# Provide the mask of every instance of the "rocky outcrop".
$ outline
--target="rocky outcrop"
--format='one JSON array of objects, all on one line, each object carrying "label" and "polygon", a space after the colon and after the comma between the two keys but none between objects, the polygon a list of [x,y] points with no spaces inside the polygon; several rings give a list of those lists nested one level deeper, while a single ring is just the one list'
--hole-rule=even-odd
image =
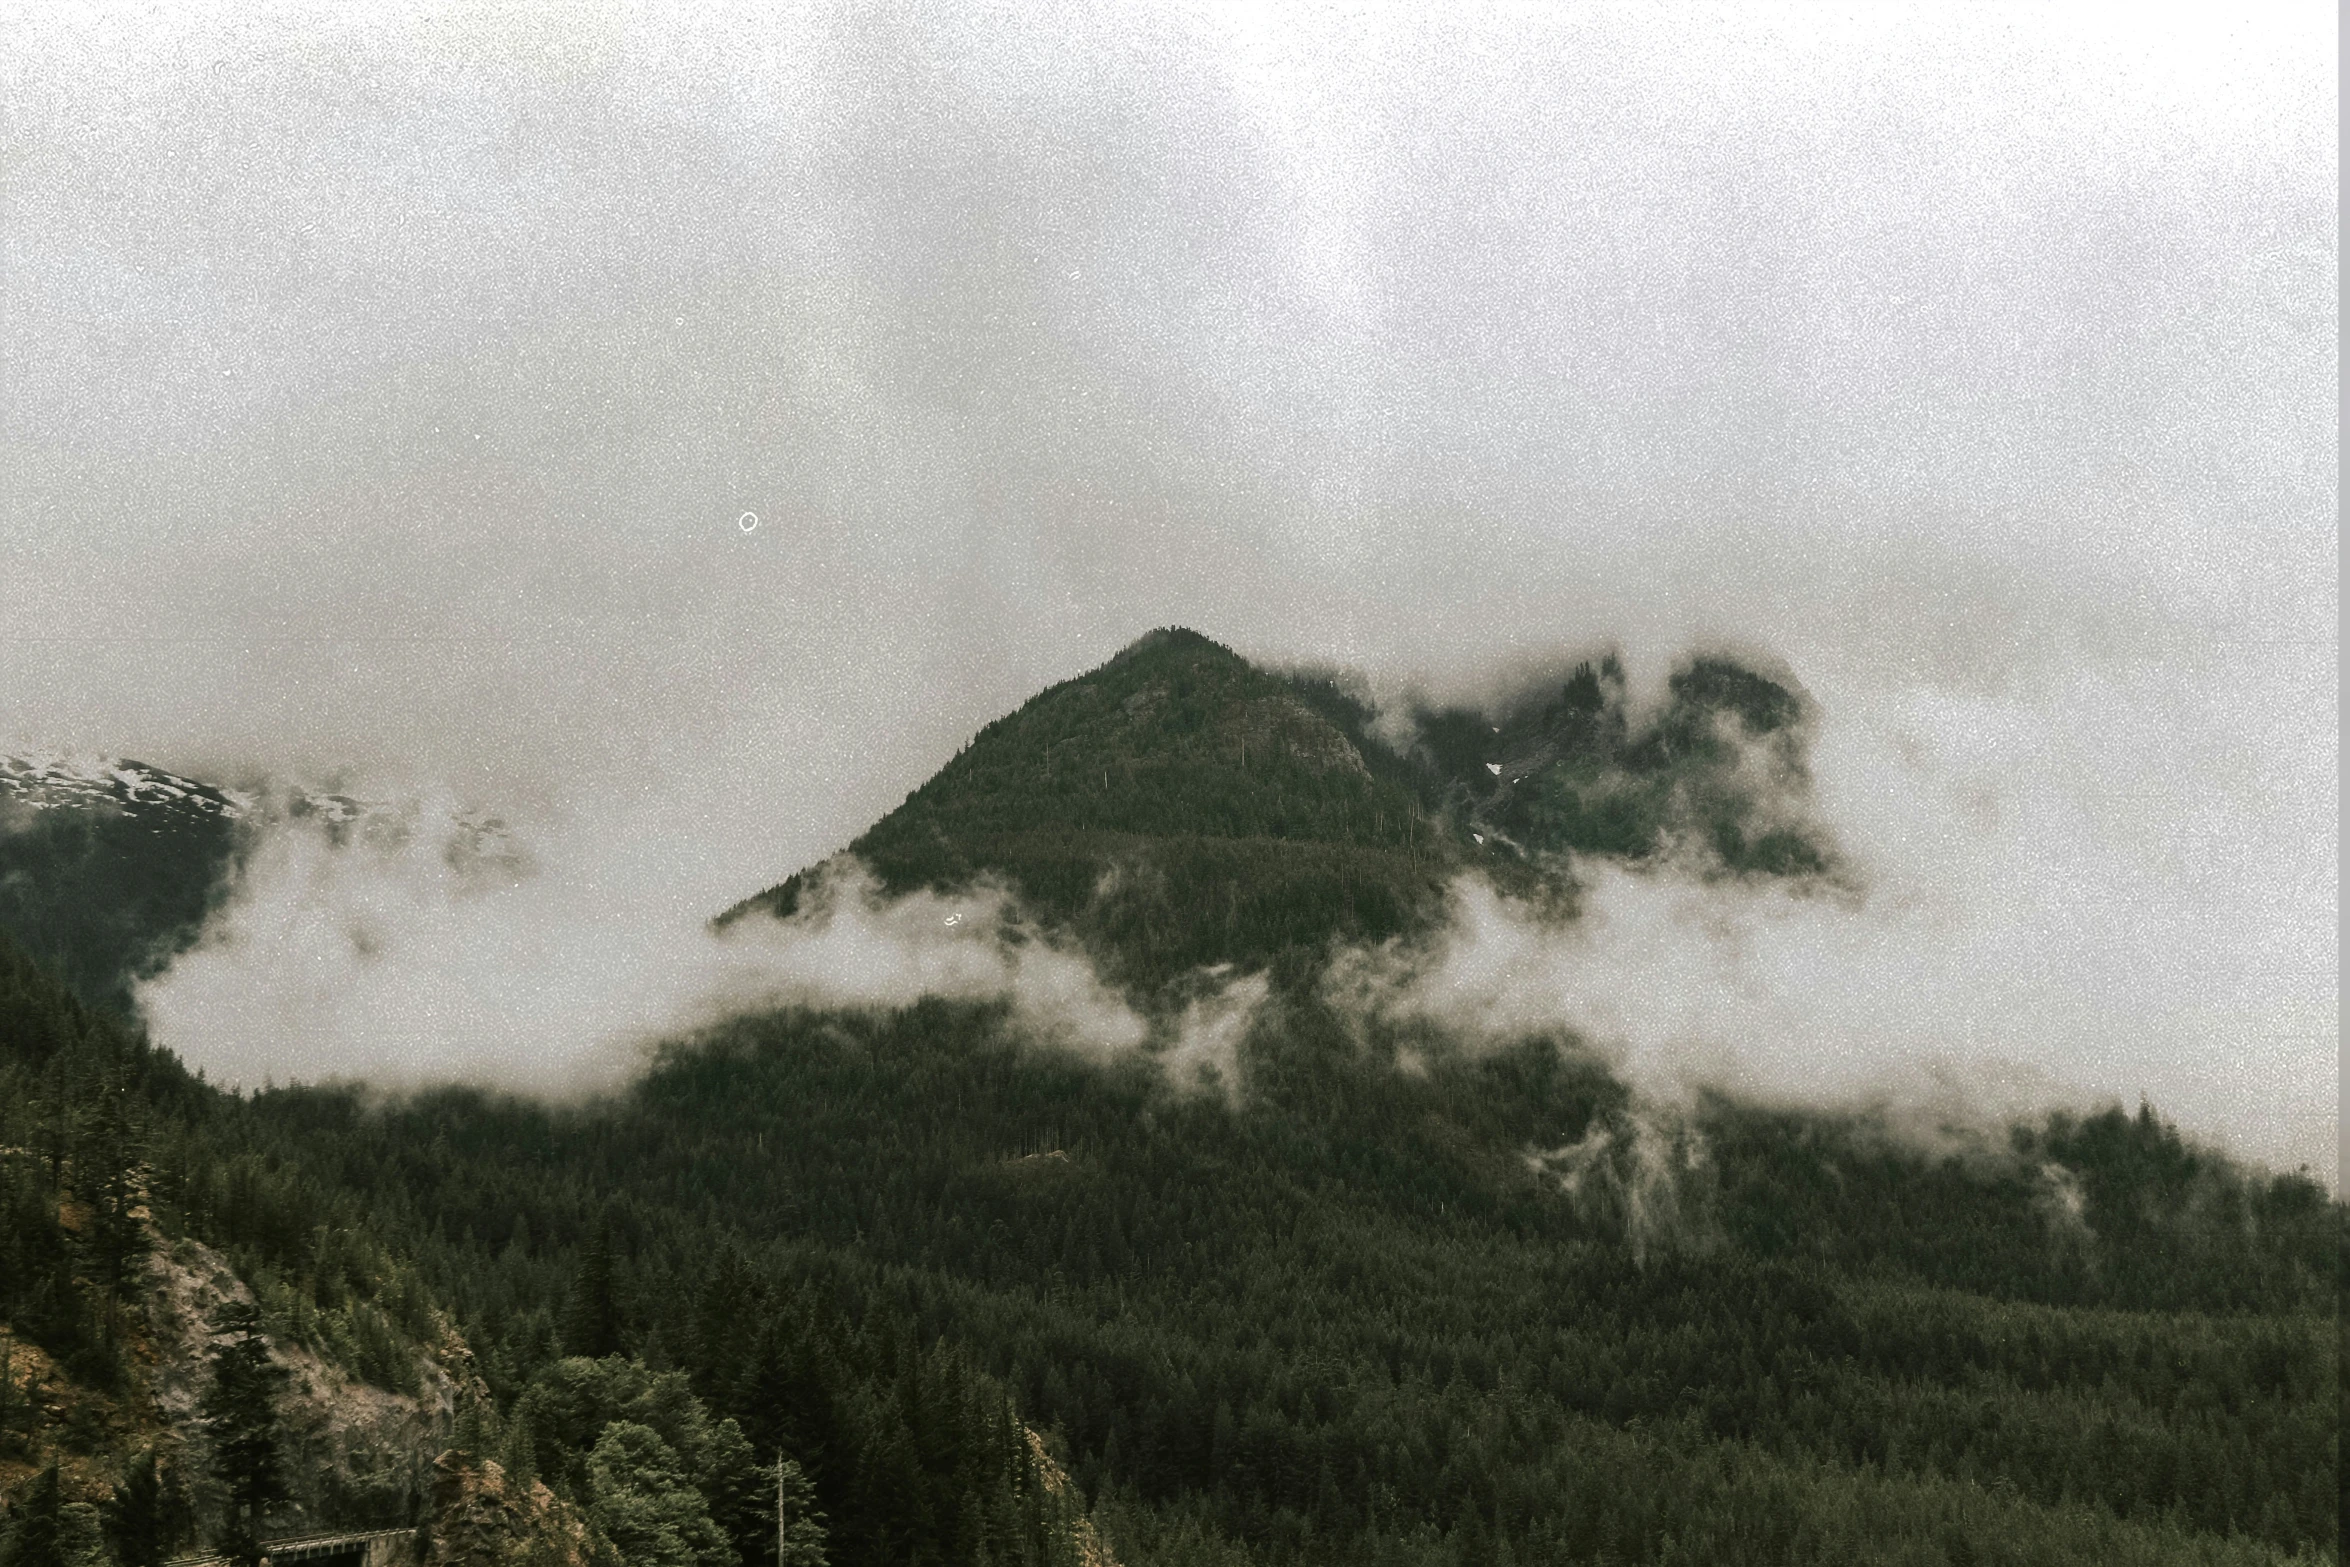
[{"label": "rocky outcrop", "polygon": [[[271,1337],[272,1358],[287,1374],[279,1405],[284,1463],[294,1502],[272,1518],[273,1529],[293,1529],[350,1524],[385,1526],[418,1522],[429,1495],[433,1462],[454,1424],[458,1383],[436,1358],[416,1350],[417,1394],[396,1393],[364,1383],[307,1348]],[[197,1411],[206,1386],[211,1321],[224,1303],[254,1298],[220,1253],[185,1238],[156,1246],[147,1263],[148,1383],[157,1418],[187,1459],[190,1474],[204,1474],[207,1443]]]},{"label": "rocky outcrop", "polygon": [[587,1530],[576,1509],[556,1498],[542,1482],[513,1483],[497,1461],[474,1462],[451,1450],[442,1454],[433,1466],[432,1503],[425,1567],[589,1567],[594,1559]]},{"label": "rocky outcrop", "polygon": [[1081,1510],[1081,1499],[1067,1473],[1051,1455],[1042,1435],[1032,1428],[1022,1427],[1023,1431],[1046,1494],[1063,1514],[1063,1524],[1081,1567],[1123,1567],[1097,1529],[1090,1516]]}]

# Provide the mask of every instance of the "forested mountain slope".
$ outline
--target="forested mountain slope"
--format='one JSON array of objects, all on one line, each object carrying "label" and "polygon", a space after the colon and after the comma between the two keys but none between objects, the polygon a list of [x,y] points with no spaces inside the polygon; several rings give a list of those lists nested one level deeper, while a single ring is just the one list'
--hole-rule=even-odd
[{"label": "forested mountain slope", "polygon": [[[1803,817],[1805,706],[1800,693],[1721,658],[1697,658],[1673,675],[1665,703],[1634,720],[1620,665],[1608,657],[1488,713],[1459,707],[1416,710],[1402,740],[1386,735],[1341,677],[1265,672],[1197,632],[1155,630],[1088,674],[1057,684],[984,729],[940,770],[847,847],[889,893],[962,887],[985,875],[1007,882],[1031,912],[1078,934],[1110,977],[1146,999],[1186,972],[1225,964],[1298,976],[1339,943],[1372,943],[1424,930],[1441,915],[1447,878],[1472,868],[1517,894],[1572,898],[1571,853],[1637,859],[1675,850],[1703,857],[1721,874],[1819,876],[1833,863],[1823,832]],[[758,911],[790,917],[821,883],[821,868],[804,871],[720,916],[723,925]]]},{"label": "forested mountain slope", "polygon": [[244,806],[219,789],[136,762],[0,754],[0,931],[59,972],[86,1000],[127,1011],[132,981],[155,970],[192,940],[223,890],[237,851]]},{"label": "forested mountain slope", "polygon": [[[744,1327],[798,1370],[792,1405],[806,1420],[831,1411],[822,1442],[781,1449],[771,1390],[685,1375],[657,1341],[620,1331],[609,1226],[568,1249],[579,1286],[538,1303],[564,1323],[520,1360],[496,1332],[486,1367],[444,1305],[453,1287],[495,1272],[495,1248],[448,1243],[434,1217],[444,1175],[504,1182],[510,1215],[530,1212],[529,1196],[503,1174],[452,1162],[438,1133],[359,1174],[312,1125],[305,1095],[247,1100],[207,1087],[117,1019],[88,1007],[0,936],[0,1563],[150,1566],[179,1546],[235,1541],[238,1487],[257,1473],[230,1451],[273,1453],[258,1519],[263,1536],[315,1527],[415,1527],[466,1549],[430,1560],[595,1567],[713,1567],[776,1562],[776,1462],[783,1459],[793,1562],[1104,1562],[1078,1498],[996,1384],[877,1301],[848,1314],[774,1300]],[[242,1362],[261,1394],[224,1414],[222,1361],[240,1342],[261,1346]]]},{"label": "forested mountain slope", "polygon": [[[255,1112],[343,1186],[412,1210],[492,1385],[513,1400],[565,1345],[612,1346],[685,1369],[753,1438],[809,1457],[858,1448],[861,1414],[816,1390],[840,1320],[879,1313],[910,1324],[894,1385],[925,1386],[911,1346],[944,1341],[1050,1427],[1128,1562],[2271,1562],[2336,1552],[2337,1365],[2334,1268],[2342,1211],[2306,1180],[2257,1178],[2188,1147],[2152,1113],[2046,1120],[1998,1144],[1938,1156],[1865,1121],[1713,1104],[1680,1127],[1645,1119],[1598,1066],[1546,1039],[1413,1075],[1371,1068],[1305,1014],[1251,1036],[1245,1101],[1172,1095],[1148,1069],[1097,1066],[1033,1048],[1000,1009],[932,1003],[898,1012],[749,1018],[684,1047],[621,1100],[565,1111],[452,1092],[376,1111],[339,1092],[279,1091]],[[1525,1150],[1580,1147],[1572,1191]],[[849,1487],[827,1505],[879,1520],[897,1505]]]},{"label": "forested mountain slope", "polygon": [[[1444,875],[1465,860],[1468,842],[1431,816],[1406,782],[1371,770],[1363,751],[1283,684],[1196,633],[1166,630],[1142,639],[1098,670],[1055,686],[983,729],[973,742],[848,847],[888,892],[964,886],[983,874],[1005,881],[1035,915],[1078,932],[1111,978],[1146,995],[1188,970],[1227,962],[1260,966],[1285,951],[1314,951],[1332,938],[1377,940],[1422,926],[1439,911]],[[813,876],[804,872],[722,917],[797,912]]]},{"label": "forested mountain slope", "polygon": [[[423,1350],[462,1390],[437,1483],[382,1498],[503,1559],[772,1563],[776,1464],[804,1534],[783,1559],[847,1564],[1090,1561],[1483,1567],[1528,1562],[2023,1564],[2337,1561],[2342,1207],[2306,1178],[2250,1171],[2182,1139],[2152,1107],[1922,1133],[1871,1117],[1701,1098],[1681,1109],[1644,1103],[1574,1037],[1414,1038],[1410,1057],[1332,1004],[1319,980],[1335,947],[1429,928],[1451,877],[1471,870],[1573,917],[1578,856],[1670,861],[1682,876],[1837,878],[1835,844],[1807,812],[1808,699],[1794,683],[1725,659],[1690,660],[1644,710],[1604,656],[1487,710],[1423,709],[1383,724],[1338,680],[1262,672],[1202,637],[1168,631],[1001,719],[851,847],[884,893],[1000,880],[1149,1008],[1221,964],[1270,976],[1233,1047],[1230,1093],[1193,1092],[1146,1054],[1085,1059],[1037,1040],[1008,1001],[768,1010],[668,1042],[644,1076],[610,1097],[555,1106],[453,1088],[392,1100],[341,1087],[224,1095],[0,947],[0,1314],[76,1388],[122,1387],[125,1255],[185,1235],[229,1258],[280,1341],[382,1388]],[[121,1392],[22,1401],[0,1474],[35,1509],[45,1460],[90,1504],[128,1493],[144,1433]],[[725,920],[820,917],[822,867],[727,913]],[[489,1538],[506,1516],[534,1518],[535,1539]]]}]

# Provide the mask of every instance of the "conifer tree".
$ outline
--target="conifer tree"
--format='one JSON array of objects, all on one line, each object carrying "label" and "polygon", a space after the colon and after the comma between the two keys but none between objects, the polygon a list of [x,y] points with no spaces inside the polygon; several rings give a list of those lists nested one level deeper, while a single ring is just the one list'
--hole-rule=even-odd
[{"label": "conifer tree", "polygon": [[145,1234],[135,1213],[141,1197],[143,1142],[133,1119],[129,1093],[118,1081],[101,1087],[87,1113],[77,1163],[76,1182],[92,1214],[82,1242],[90,1270],[110,1308],[121,1305],[133,1265],[145,1248]]},{"label": "conifer tree", "polygon": [[16,1450],[19,1441],[18,1426],[27,1422],[32,1410],[30,1375],[21,1382],[15,1369],[15,1340],[12,1334],[0,1339],[0,1457]]},{"label": "conifer tree", "polygon": [[509,1422],[499,1458],[511,1485],[524,1492],[539,1477],[535,1438],[529,1423],[524,1420]]},{"label": "conifer tree", "polygon": [[570,1354],[599,1359],[621,1352],[621,1320],[616,1283],[610,1220],[608,1216],[599,1220],[579,1267],[564,1331],[565,1348]]},{"label": "conifer tree", "polygon": [[772,1507],[766,1504],[772,1475],[763,1473],[738,1422],[729,1416],[710,1426],[696,1483],[708,1501],[711,1514],[747,1563],[765,1560],[761,1545],[773,1540]]},{"label": "conifer tree", "polygon": [[163,1466],[151,1446],[126,1466],[121,1481],[103,1510],[104,1532],[118,1567],[157,1567],[185,1536],[185,1503],[175,1475]]},{"label": "conifer tree", "polygon": [[633,1567],[737,1567],[737,1552],[710,1516],[706,1499],[691,1483],[680,1456],[650,1427],[624,1421],[608,1423],[587,1460],[589,1522]]},{"label": "conifer tree", "polygon": [[268,1509],[288,1497],[279,1449],[275,1400],[285,1374],[272,1358],[258,1309],[249,1302],[229,1302],[217,1312],[211,1325],[218,1340],[209,1355],[212,1379],[200,1409],[211,1442],[213,1471],[227,1496],[228,1510],[221,1550],[232,1560],[247,1567],[259,1560],[259,1528]]},{"label": "conifer tree", "polygon": [[777,1537],[778,1567],[827,1567],[827,1530],[823,1514],[817,1509],[815,1488],[798,1464],[788,1459],[778,1459],[775,1492],[779,1500]]},{"label": "conifer tree", "polygon": [[58,1466],[54,1461],[36,1477],[16,1505],[5,1536],[0,1538],[0,1567],[68,1567],[62,1484]]},{"label": "conifer tree", "polygon": [[53,1461],[31,1481],[0,1535],[0,1567],[101,1567],[107,1558],[99,1536],[99,1512],[85,1501],[66,1501],[66,1484]]}]

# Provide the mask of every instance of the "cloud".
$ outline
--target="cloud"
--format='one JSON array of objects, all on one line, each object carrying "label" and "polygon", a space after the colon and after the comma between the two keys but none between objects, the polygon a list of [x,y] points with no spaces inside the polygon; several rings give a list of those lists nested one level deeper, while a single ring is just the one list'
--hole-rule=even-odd
[{"label": "cloud", "polygon": [[[1820,700],[1822,813],[1883,861],[1870,912],[1731,910],[1764,951],[1900,965],[1851,932],[1891,919],[1893,953],[1943,927],[1989,963],[1981,1002],[1920,950],[1940,1032],[2126,1096],[2142,1082],[2247,1147],[2300,1148],[2338,1038],[2337,97],[2332,13],[1912,8],[1744,8],[1695,32],[1669,7],[1062,10],[1037,21],[947,6],[706,8],[688,20],[569,0],[458,14],[420,5],[28,6],[1,20],[0,701],[14,744],[140,756],[204,778],[353,773],[547,824],[540,888],[616,876],[631,896],[560,912],[540,892],[443,894],[419,865],[363,896],[333,856],[278,873],[293,907],[466,927],[470,981],[381,1005],[384,1053],[428,1062],[538,1047],[458,1038],[467,1020],[543,1012],[621,1038],[670,991],[661,962],[706,913],[833,852],[992,717],[1155,625],[1187,622],[1256,656],[1354,663],[1380,682],[1472,691],[1532,653],[1616,641],[1642,682],[1698,644],[1771,648]],[[271,1024],[240,1061],[288,1075],[320,1071],[299,1028]]]},{"label": "cloud", "polygon": [[1553,1181],[1590,1216],[1621,1231],[1629,1242],[1636,1264],[1644,1264],[1652,1250],[1666,1245],[1699,1250],[1716,1238],[1703,1202],[1710,1155],[1702,1133],[1684,1117],[1662,1117],[1636,1107],[1629,1112],[1598,1118],[1578,1141],[1554,1149],[1529,1151],[1524,1157],[1531,1172]]},{"label": "cloud", "polygon": [[137,993],[155,1035],[224,1084],[253,1087],[273,1078],[345,1079],[398,1090],[451,1080],[564,1097],[618,1086],[642,1069],[655,1045],[738,1013],[789,1006],[898,1007],[927,996],[1006,1002],[1030,1039],[1104,1058],[1140,1048],[1145,1023],[1098,981],[1089,962],[1027,928],[1001,890],[883,900],[852,861],[833,867],[821,897],[791,922],[749,918],[714,934],[705,913],[666,899],[607,849],[608,825],[502,840],[486,855],[477,829],[443,800],[377,812],[357,831],[280,814],[268,819],[233,897],[208,925],[202,942]]},{"label": "cloud", "polygon": [[1146,1023],[1100,981],[1089,959],[1028,922],[1005,889],[986,885],[952,896],[923,891],[887,899],[851,857],[828,865],[824,881],[803,909],[785,922],[756,916],[733,922],[719,942],[728,952],[724,1007],[803,1005],[902,1006],[926,996],[976,1000],[1007,1000],[1028,1037],[1105,1059],[1139,1049],[1146,1038]]},{"label": "cloud", "polygon": [[1226,979],[1218,973],[1202,977],[1216,988],[1191,998],[1174,1022],[1172,1042],[1163,1043],[1155,1055],[1168,1083],[1179,1091],[1205,1091],[1232,1099],[1244,1084],[1238,1050],[1270,992],[1269,978],[1261,973]]},{"label": "cloud", "polygon": [[2264,714],[2240,713],[2246,746],[2224,767],[2196,715],[2212,693],[2177,689],[2158,668],[2125,673],[2093,668],[2041,672],[2051,686],[1959,697],[1919,690],[1873,704],[1825,702],[1813,762],[1819,808],[1848,863],[1838,885],[1700,880],[1672,860],[1645,871],[1586,860],[1579,918],[1562,924],[1469,878],[1452,888],[1453,917],[1430,943],[1346,954],[1332,972],[1331,994],[1356,1014],[1428,1020],[1485,1040],[1569,1027],[1606,1052],[1650,1099],[1671,1104],[1708,1085],[1774,1101],[1888,1107],[1921,1129],[1948,1119],[1977,1124],[2046,1106],[2148,1096],[2190,1131],[2277,1166],[2329,1169],[2335,1150],[2335,935],[2306,916],[2327,895],[2313,843],[2269,842],[2246,821],[2285,762]]}]

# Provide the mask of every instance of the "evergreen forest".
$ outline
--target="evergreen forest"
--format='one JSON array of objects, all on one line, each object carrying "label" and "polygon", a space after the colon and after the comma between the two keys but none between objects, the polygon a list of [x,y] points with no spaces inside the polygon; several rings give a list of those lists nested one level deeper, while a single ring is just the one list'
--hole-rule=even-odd
[{"label": "evergreen forest", "polygon": [[[848,849],[885,894],[997,881],[1153,1018],[1184,1005],[1203,970],[1264,977],[1225,1092],[1174,1081],[1148,1050],[1104,1060],[1041,1044],[997,1001],[766,1010],[672,1039],[625,1090],[563,1105],[453,1087],[399,1097],[320,1085],[223,1092],[152,1043],[112,989],[32,941],[0,939],[0,1562],[139,1562],[270,1531],[270,1342],[390,1395],[453,1388],[437,1466],[316,1498],[311,1522],[422,1528],[436,1559],[758,1564],[1794,1564],[2338,1562],[2344,1206],[2306,1175],[2255,1171],[2184,1138],[2154,1105],[2065,1113],[1928,1139],[1875,1115],[1704,1098],[1677,1110],[1645,1104],[1571,1033],[1472,1042],[1364,1026],[1332,1005],[1322,979],[1334,950],[1427,932],[1461,873],[1574,917],[1578,862],[1672,858],[1694,876],[1841,883],[1848,872],[1805,794],[1806,696],[1789,680],[1724,659],[1692,659],[1644,711],[1605,652],[1489,709],[1423,707],[1398,741],[1343,678],[1259,670],[1192,633],[1162,632],[997,722]],[[214,1323],[202,1451],[167,1441],[152,1405],[159,1260],[190,1244],[216,1251],[250,1290],[251,1317]],[[449,1497],[491,1473],[572,1520],[575,1556],[460,1550]],[[817,865],[718,918],[821,921],[836,879]]]}]

